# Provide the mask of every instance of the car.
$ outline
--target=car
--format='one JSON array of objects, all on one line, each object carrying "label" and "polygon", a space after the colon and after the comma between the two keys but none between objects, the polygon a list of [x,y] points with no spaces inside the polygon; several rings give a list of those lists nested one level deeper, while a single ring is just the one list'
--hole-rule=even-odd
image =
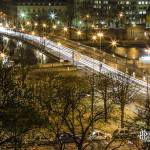
[{"label": "car", "polygon": [[[59,134],[57,141],[57,142],[66,143],[73,143],[74,141],[74,139],[73,134],[69,133],[63,133]],[[81,137],[80,136],[76,136],[74,137],[78,140],[80,140]]]},{"label": "car", "polygon": [[113,138],[118,138],[116,139],[121,138],[126,138],[128,139],[132,138],[132,139],[137,137],[138,135],[138,134],[135,129],[134,131],[132,128],[128,128],[124,127],[125,128],[120,128],[116,129],[113,133]]},{"label": "car", "polygon": [[112,138],[111,134],[106,133],[102,131],[96,130],[92,130],[94,131],[90,134],[89,139],[90,140],[110,140]]}]

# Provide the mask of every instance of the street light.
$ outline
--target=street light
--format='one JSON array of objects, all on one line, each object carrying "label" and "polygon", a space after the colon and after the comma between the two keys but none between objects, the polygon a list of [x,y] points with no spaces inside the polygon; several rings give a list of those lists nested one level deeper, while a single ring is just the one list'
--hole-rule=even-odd
[{"label": "street light", "polygon": [[53,21],[56,17],[56,14],[53,12],[50,13],[50,17]]},{"label": "street light", "polygon": [[26,15],[23,11],[20,15],[23,19]]},{"label": "street light", "polygon": [[66,36],[67,31],[68,33],[68,28],[66,27],[64,27],[63,30],[65,34],[65,38]]},{"label": "street light", "polygon": [[82,33],[80,30],[78,31],[77,32],[77,36],[80,37]]},{"label": "street light", "polygon": [[118,44],[116,40],[112,40],[110,43],[112,47],[113,58],[114,56],[115,58],[115,54],[114,49]]},{"label": "street light", "polygon": [[104,33],[103,32],[99,32],[98,34],[97,32],[97,35],[100,39],[100,53],[101,51],[101,40],[104,36]]},{"label": "street light", "polygon": [[94,41],[98,38],[94,35],[92,37],[93,42]]},{"label": "street light", "polygon": [[44,22],[42,26],[44,27],[42,28],[46,28],[46,24]]},{"label": "street light", "polygon": [[80,31],[81,30],[77,31],[77,35],[79,36],[83,33]]},{"label": "street light", "polygon": [[32,35],[35,35],[35,33],[36,32],[32,31]]},{"label": "street light", "polygon": [[34,26],[37,27],[38,25],[37,21],[36,23],[35,21]]},{"label": "street light", "polygon": [[124,16],[122,11],[121,13],[120,11],[119,16],[121,18]]},{"label": "street light", "polygon": [[95,42],[97,38],[96,35],[93,35],[92,38],[93,44],[94,46],[94,42]]},{"label": "street light", "polygon": [[28,20],[27,25],[29,26],[31,24]]},{"label": "street light", "polygon": [[63,30],[65,31],[63,32],[65,32],[69,31],[68,30],[67,26],[66,28],[65,26]]},{"label": "street light", "polygon": [[52,28],[55,29],[58,27],[55,25],[54,24]]}]

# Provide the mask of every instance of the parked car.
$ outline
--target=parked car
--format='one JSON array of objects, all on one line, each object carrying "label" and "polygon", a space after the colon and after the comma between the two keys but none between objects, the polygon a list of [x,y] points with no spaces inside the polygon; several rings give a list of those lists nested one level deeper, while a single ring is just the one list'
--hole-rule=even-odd
[{"label": "parked car", "polygon": [[[73,143],[74,141],[73,134],[69,133],[61,133],[58,138],[57,141],[57,142],[66,143]],[[80,136],[78,136],[74,137],[78,140],[80,139]]]},{"label": "parked car", "polygon": [[90,140],[110,140],[112,138],[111,134],[106,133],[102,131],[96,130],[95,130],[90,134],[89,139]]}]

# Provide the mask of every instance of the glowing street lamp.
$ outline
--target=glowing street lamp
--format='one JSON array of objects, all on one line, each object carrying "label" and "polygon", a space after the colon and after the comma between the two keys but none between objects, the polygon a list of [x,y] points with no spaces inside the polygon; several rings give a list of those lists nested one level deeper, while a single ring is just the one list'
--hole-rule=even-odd
[{"label": "glowing street lamp", "polygon": [[63,30],[65,34],[65,37],[67,32],[68,32],[68,28],[66,27],[64,27]]},{"label": "glowing street lamp", "polygon": [[47,26],[44,22],[42,26],[44,27],[42,28],[46,28],[46,26]]},{"label": "glowing street lamp", "polygon": [[31,34],[34,35],[35,35],[35,32],[33,30]]},{"label": "glowing street lamp", "polygon": [[20,14],[21,18],[25,18],[26,16],[27,15],[23,12]]},{"label": "glowing street lamp", "polygon": [[121,13],[120,11],[119,16],[121,18],[124,16],[122,11]]},{"label": "glowing street lamp", "polygon": [[29,26],[31,24],[28,20],[27,25]]},{"label": "glowing street lamp", "polygon": [[98,34],[97,32],[97,36],[101,38],[104,36],[103,32],[99,32]]},{"label": "glowing street lamp", "polygon": [[67,26],[66,28],[65,26],[63,30],[65,31],[63,32],[65,32],[69,31],[68,30]]},{"label": "glowing street lamp", "polygon": [[92,37],[93,42],[94,41],[98,38],[94,35]]},{"label": "glowing street lamp", "polygon": [[111,43],[112,47],[116,47],[118,44],[116,40],[112,40]]},{"label": "glowing street lamp", "polygon": [[98,34],[97,32],[97,35],[100,39],[100,52],[101,50],[101,39],[104,37],[104,33],[103,32],[99,32]]},{"label": "glowing street lamp", "polygon": [[56,17],[56,14],[53,12],[50,13],[50,17],[53,21]]},{"label": "glowing street lamp", "polygon": [[58,27],[55,25],[53,25],[53,29],[56,29]]},{"label": "glowing street lamp", "polygon": [[113,57],[115,57],[115,54],[114,49],[118,44],[116,40],[112,40],[111,43],[112,49]]},{"label": "glowing street lamp", "polygon": [[82,32],[81,31],[77,31],[77,35],[80,36],[81,36]]},{"label": "glowing street lamp", "polygon": [[90,17],[88,13],[86,16],[87,19]]},{"label": "glowing street lamp", "polygon": [[6,55],[3,53],[1,53],[0,56],[3,58],[5,58]]},{"label": "glowing street lamp", "polygon": [[36,23],[35,21],[34,26],[37,27],[38,25],[37,21]]}]

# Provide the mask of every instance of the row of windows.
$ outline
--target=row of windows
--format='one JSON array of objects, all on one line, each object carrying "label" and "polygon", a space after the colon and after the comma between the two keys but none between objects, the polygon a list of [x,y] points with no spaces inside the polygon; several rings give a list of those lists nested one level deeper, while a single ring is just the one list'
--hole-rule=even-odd
[{"label": "row of windows", "polygon": [[[95,2],[94,0],[95,4],[109,4],[109,2],[111,3],[111,1],[104,1],[100,0],[95,0]],[[124,4],[128,5],[132,3],[133,1],[132,2],[128,1],[118,1],[118,4]],[[139,5],[143,4],[144,5],[145,4],[146,5],[150,4],[150,1],[139,1],[138,3]]]},{"label": "row of windows", "polygon": [[46,9],[48,10],[44,9],[39,9],[41,8],[37,9],[21,9],[17,11],[21,14],[21,12],[28,13],[45,13],[53,11],[56,12],[63,12],[63,10],[61,9]]},{"label": "row of windows", "polygon": [[46,5],[51,6],[60,6],[65,4],[61,3],[54,3],[56,2],[52,3],[42,3],[38,2],[40,3],[19,3],[16,5],[20,6],[24,5],[22,6],[37,6],[35,5],[39,6],[43,5],[44,7],[45,5],[48,6]]}]

